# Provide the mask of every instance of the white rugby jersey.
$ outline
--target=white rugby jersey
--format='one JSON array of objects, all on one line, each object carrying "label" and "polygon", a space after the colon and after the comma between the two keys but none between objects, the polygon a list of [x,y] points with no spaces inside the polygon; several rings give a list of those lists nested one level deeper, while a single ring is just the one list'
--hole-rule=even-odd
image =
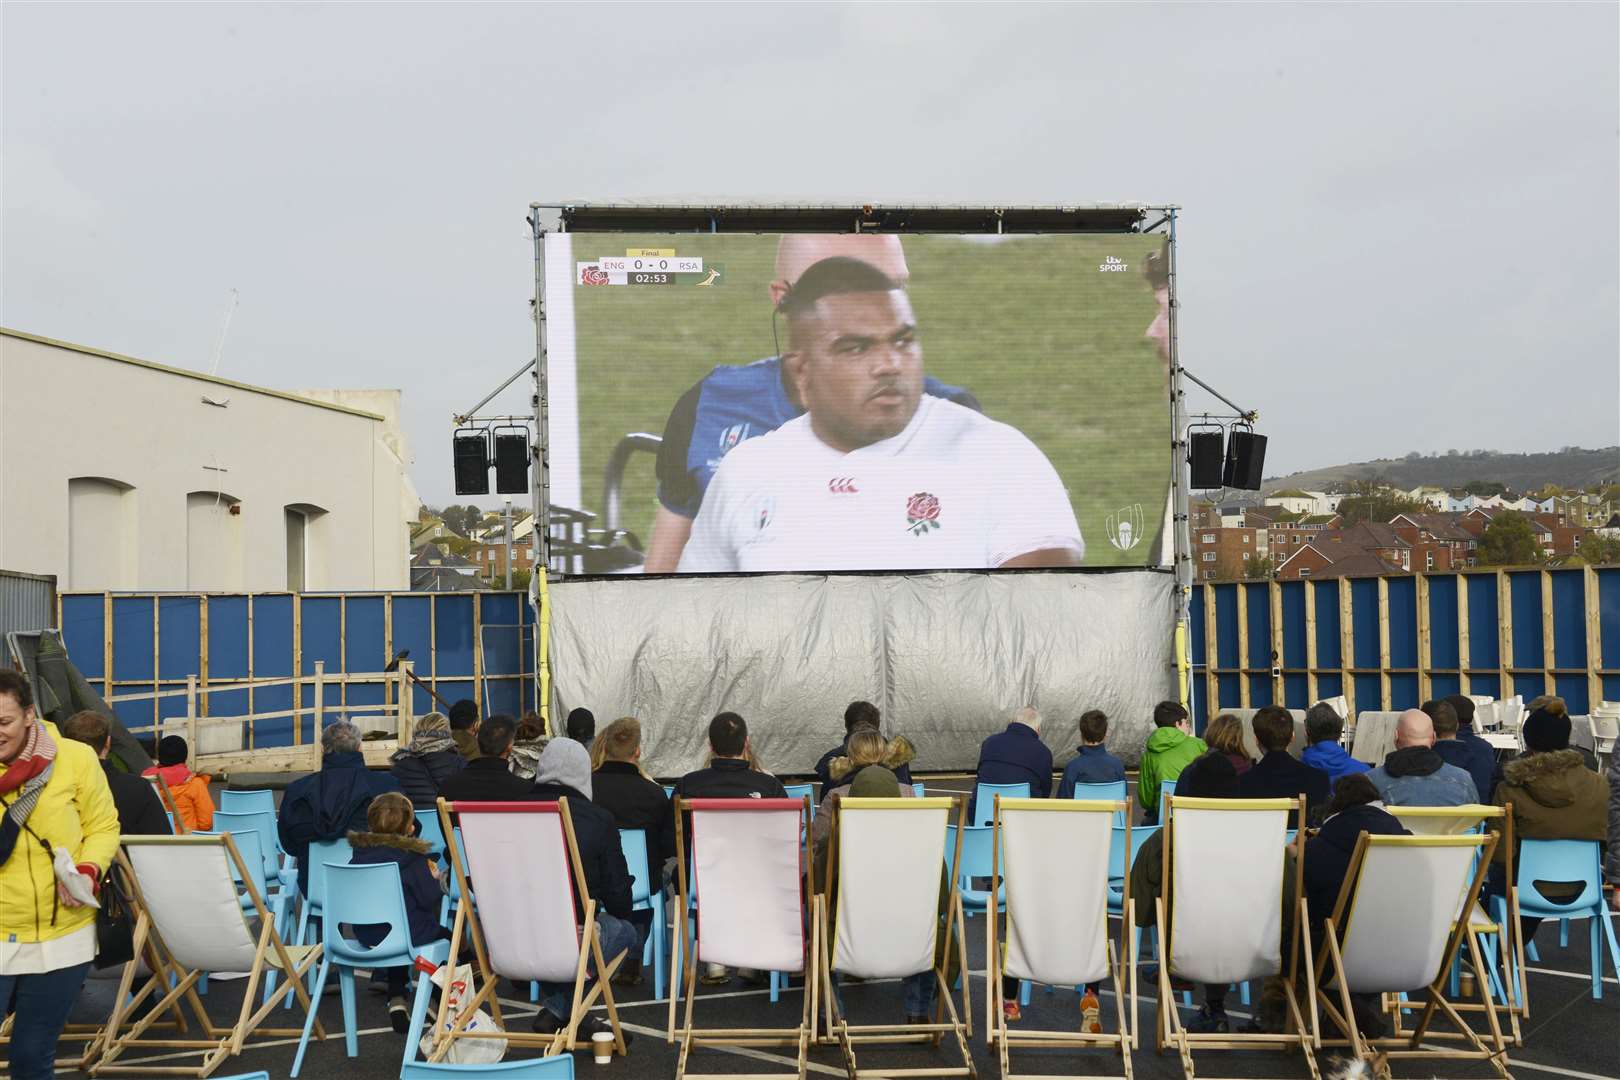
[{"label": "white rugby jersey", "polygon": [[806,413],[770,433],[739,444],[724,457],[707,492],[678,566],[681,572],[952,569],[991,569],[1030,551],[1053,548],[1073,550],[1077,562],[1085,551],[1076,516],[1058,475],[1044,454],[1018,430],[943,399],[924,396],[911,422],[899,435],[846,454],[826,445],[814,433]]}]

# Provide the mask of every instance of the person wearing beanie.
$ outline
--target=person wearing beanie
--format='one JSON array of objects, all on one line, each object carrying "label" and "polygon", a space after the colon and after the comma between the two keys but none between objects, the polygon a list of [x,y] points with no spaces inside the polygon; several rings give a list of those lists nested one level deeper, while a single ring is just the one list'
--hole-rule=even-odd
[{"label": "person wearing beanie", "polygon": [[145,770],[142,775],[146,777],[160,777],[167,786],[175,806],[168,808],[178,817],[186,832],[212,829],[214,806],[209,790],[210,777],[192,773],[188,766],[189,748],[187,741],[179,735],[167,735],[159,741],[157,749],[157,764]]},{"label": "person wearing beanie", "polygon": [[591,710],[581,707],[571,710],[566,719],[565,730],[567,737],[579,743],[588,750],[595,736],[595,718]]},{"label": "person wearing beanie", "polygon": [[[582,744],[571,738],[550,740],[538,760],[532,798],[547,802],[565,799],[590,897],[596,902],[602,955],[607,964],[622,952],[628,952],[625,962],[640,958],[651,912],[632,913],[630,874],[620,844],[617,824],[609,812],[591,802],[592,779],[589,755]],[[539,982],[541,1007],[533,1022],[535,1032],[552,1035],[566,1027],[572,1006],[573,983]],[[612,1032],[609,1023],[590,1014],[580,1021],[577,1038],[588,1041],[596,1032]],[[634,915],[648,915],[647,921],[632,921]],[[628,1044],[631,1034],[624,1032]]]},{"label": "person wearing beanie", "polygon": [[460,699],[450,707],[448,718],[451,735],[464,760],[471,762],[480,756],[477,737],[481,724],[478,705],[472,699]]}]

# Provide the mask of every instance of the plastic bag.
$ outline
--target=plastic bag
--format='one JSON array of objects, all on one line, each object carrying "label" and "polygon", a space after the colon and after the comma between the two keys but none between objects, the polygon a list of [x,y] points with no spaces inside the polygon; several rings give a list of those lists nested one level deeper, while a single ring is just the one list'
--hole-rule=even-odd
[{"label": "plastic bag", "polygon": [[[448,1031],[465,1012],[472,996],[473,968],[469,964],[453,965],[445,964],[431,970],[430,978],[446,998],[447,1004],[445,1027],[437,1032],[430,1030],[423,1034],[420,1046],[424,1057],[431,1056],[436,1037]],[[451,1064],[466,1065],[494,1064],[503,1060],[508,1043],[504,1038],[455,1038],[443,1060]],[[466,1032],[502,1032],[490,1014],[480,1007],[462,1029]],[[418,970],[426,970],[425,962],[418,960]]]},{"label": "plastic bag", "polygon": [[64,847],[56,847],[54,851],[53,864],[54,873],[69,895],[83,906],[100,909],[100,905],[95,896],[90,880],[79,871],[70,853]]}]

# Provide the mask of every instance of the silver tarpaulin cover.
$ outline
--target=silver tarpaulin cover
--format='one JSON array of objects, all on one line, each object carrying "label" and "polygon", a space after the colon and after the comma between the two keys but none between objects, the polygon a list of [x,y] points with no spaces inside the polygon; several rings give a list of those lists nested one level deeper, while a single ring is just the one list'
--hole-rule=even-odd
[{"label": "silver tarpaulin cover", "polygon": [[1161,570],[1079,574],[780,575],[691,579],[575,579],[550,585],[553,718],[581,705],[594,710],[600,728],[627,714],[643,721],[643,763],[654,776],[675,776],[704,764],[707,722],[717,711],[734,710],[747,719],[755,750],[768,768],[777,773],[808,773],[822,753],[842,741],[845,705],[864,698],[882,709],[885,734],[903,733],[915,744],[920,770],[972,769],[980,742],[1022,705],[1034,705],[1045,718],[1043,736],[1060,765],[1075,751],[1077,718],[1087,709],[1100,708],[1110,717],[1109,747],[1133,763],[1149,731],[1153,704],[1175,694],[1173,577]]}]

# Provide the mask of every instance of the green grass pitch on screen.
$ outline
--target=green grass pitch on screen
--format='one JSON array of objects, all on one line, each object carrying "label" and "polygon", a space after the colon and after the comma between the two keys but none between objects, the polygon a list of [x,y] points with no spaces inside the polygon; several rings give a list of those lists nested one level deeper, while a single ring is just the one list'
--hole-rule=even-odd
[{"label": "green grass pitch on screen", "polygon": [[[1087,566],[1143,566],[1163,520],[1169,481],[1170,422],[1165,367],[1145,333],[1159,309],[1141,268],[1148,253],[1160,247],[1159,237],[1130,234],[996,237],[909,235],[903,237],[926,374],[974,392],[988,416],[1016,427],[1046,453],[1066,485],[1085,537]],[[744,364],[775,354],[768,285],[773,276],[777,237],[756,235],[580,234],[574,238],[574,259],[586,260],[639,247],[670,249],[721,267],[724,288],[574,287],[582,489],[594,501],[613,447],[628,432],[660,433],[677,398],[718,364]],[[638,454],[624,478],[622,524],[646,543],[657,502],[652,458]],[[1137,504],[1149,538],[1126,551],[1110,543],[1106,519]],[[1109,256],[1126,265],[1124,271],[1099,270]]]}]

